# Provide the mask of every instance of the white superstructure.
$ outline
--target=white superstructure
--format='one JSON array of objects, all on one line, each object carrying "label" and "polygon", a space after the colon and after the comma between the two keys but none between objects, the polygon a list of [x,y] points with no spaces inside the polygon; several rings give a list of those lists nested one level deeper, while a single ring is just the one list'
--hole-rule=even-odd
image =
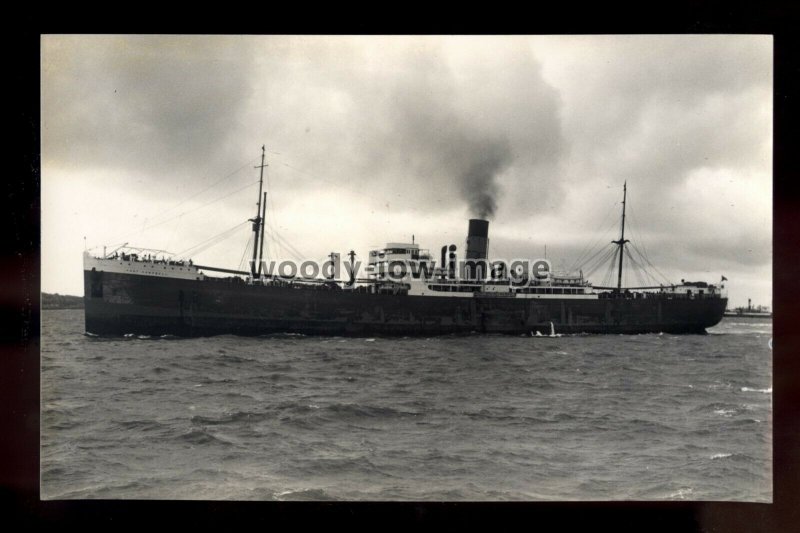
[{"label": "white superstructure", "polygon": [[84,271],[92,271],[141,275],[145,276],[197,280],[202,280],[206,276],[190,261],[177,261],[166,259],[145,258],[137,253],[118,253],[110,257],[93,257],[87,252],[83,253]]}]

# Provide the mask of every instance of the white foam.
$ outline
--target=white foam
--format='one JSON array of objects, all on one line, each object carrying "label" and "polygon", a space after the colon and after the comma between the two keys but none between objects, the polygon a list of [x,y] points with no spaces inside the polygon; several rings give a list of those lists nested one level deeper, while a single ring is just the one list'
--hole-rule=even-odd
[{"label": "white foam", "polygon": [[731,457],[732,455],[732,453],[718,453],[714,454],[710,457],[712,460],[715,459]]},{"label": "white foam", "polygon": [[669,498],[676,499],[685,499],[693,493],[693,489],[691,488],[683,488],[685,489],[680,489],[677,491],[669,495]]},{"label": "white foam", "polygon": [[748,387],[742,387],[741,390],[743,392],[758,392],[766,394],[771,394],[772,392],[772,388],[770,387],[765,389],[761,389]]}]

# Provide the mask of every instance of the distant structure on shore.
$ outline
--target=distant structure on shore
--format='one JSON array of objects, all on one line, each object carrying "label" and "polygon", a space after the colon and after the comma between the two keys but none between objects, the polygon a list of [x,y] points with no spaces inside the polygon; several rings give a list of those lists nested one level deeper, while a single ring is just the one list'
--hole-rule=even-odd
[{"label": "distant structure on shore", "polygon": [[80,296],[76,296],[45,293],[41,293],[41,309],[84,309],[84,298]]},{"label": "distant structure on shore", "polygon": [[740,317],[763,318],[772,318],[772,313],[767,306],[762,306],[760,305],[753,307],[750,299],[748,297],[748,303],[747,307],[738,307],[732,310],[726,310],[723,316],[730,317]]}]

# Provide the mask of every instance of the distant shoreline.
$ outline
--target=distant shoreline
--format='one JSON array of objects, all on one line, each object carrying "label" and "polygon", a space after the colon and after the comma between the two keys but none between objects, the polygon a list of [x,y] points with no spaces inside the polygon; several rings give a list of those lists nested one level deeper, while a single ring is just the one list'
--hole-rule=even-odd
[{"label": "distant shoreline", "polygon": [[84,300],[82,296],[65,295],[48,293],[43,292],[41,295],[41,309],[45,310],[68,309],[84,309]]}]

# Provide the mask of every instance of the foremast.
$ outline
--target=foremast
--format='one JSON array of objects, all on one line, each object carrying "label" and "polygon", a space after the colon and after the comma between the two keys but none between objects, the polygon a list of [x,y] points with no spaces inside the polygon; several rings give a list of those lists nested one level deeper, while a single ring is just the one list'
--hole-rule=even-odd
[{"label": "foremast", "polygon": [[262,153],[261,164],[253,168],[260,168],[259,189],[257,207],[257,213],[255,218],[249,220],[253,222],[253,230],[254,234],[253,247],[253,254],[251,264],[251,274],[254,279],[260,272],[260,267],[263,256],[263,246],[264,224],[266,205],[266,192],[263,192],[263,205],[262,202],[263,180],[264,169],[267,165],[265,163],[265,145],[262,145]]}]

